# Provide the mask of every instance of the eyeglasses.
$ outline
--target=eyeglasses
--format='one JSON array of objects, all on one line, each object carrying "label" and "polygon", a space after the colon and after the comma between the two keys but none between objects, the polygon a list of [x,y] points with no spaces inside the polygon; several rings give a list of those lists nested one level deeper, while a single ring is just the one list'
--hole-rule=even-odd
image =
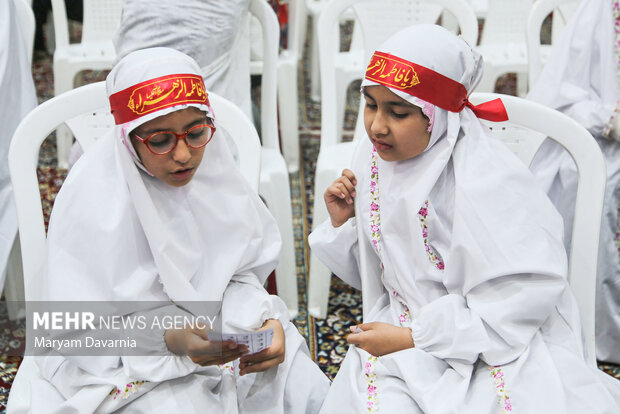
[{"label": "eyeglasses", "polygon": [[173,151],[180,139],[184,139],[188,147],[196,149],[206,146],[211,140],[216,129],[214,126],[207,124],[200,124],[190,128],[182,134],[177,134],[172,131],[159,131],[143,138],[134,133],[133,135],[139,140],[146,145],[149,150],[154,154],[159,155],[164,155]]}]

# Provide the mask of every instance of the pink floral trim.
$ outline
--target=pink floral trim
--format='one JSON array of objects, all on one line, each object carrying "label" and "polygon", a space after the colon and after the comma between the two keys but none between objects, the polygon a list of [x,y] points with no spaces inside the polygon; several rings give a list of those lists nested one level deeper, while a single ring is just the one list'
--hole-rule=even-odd
[{"label": "pink floral trim", "polygon": [[219,366],[222,371],[228,371],[233,374],[234,374],[234,366],[232,362],[227,362],[229,363],[221,364]]},{"label": "pink floral trim", "polygon": [[370,191],[371,196],[370,217],[371,240],[376,250],[380,255],[380,240],[381,236],[380,231],[379,195],[378,188],[378,168],[377,164],[378,156],[376,148],[373,145],[371,164]]},{"label": "pink floral trim", "polygon": [[[617,62],[617,68],[616,70],[618,78],[620,82],[620,1],[614,1],[613,4],[614,29],[615,33],[615,47]],[[613,114],[608,121],[603,132],[603,136],[607,137],[611,131],[613,119],[617,116],[620,109],[620,99],[616,104]]]},{"label": "pink floral trim", "polygon": [[367,398],[366,405],[367,413],[372,413],[376,412],[377,408],[377,389],[376,382],[375,363],[377,362],[378,358],[374,356],[370,356],[365,364],[364,368],[364,372],[366,380],[367,388]]},{"label": "pink floral trim", "polygon": [[504,378],[504,374],[500,366],[496,366],[494,367],[489,367],[493,380],[495,384],[496,390],[498,397],[498,404],[502,409],[502,414],[508,413],[512,412],[512,407],[510,398],[506,389]]},{"label": "pink floral trim", "polygon": [[407,324],[411,321],[411,317],[409,309],[405,305],[405,309],[404,311],[399,317],[399,322],[402,324],[400,325]]},{"label": "pink floral trim", "polygon": [[423,207],[419,210],[418,215],[421,224],[424,243],[426,251],[430,261],[434,264],[436,268],[440,270],[444,270],[444,264],[442,260],[438,257],[434,250],[430,245],[428,238],[428,227],[426,218],[428,214],[428,208],[429,204],[428,200],[425,202]]},{"label": "pink floral trim", "polygon": [[134,381],[127,383],[122,391],[116,386],[109,394],[115,401],[119,397],[122,399],[127,399],[130,395],[139,392],[139,387],[149,381]]}]

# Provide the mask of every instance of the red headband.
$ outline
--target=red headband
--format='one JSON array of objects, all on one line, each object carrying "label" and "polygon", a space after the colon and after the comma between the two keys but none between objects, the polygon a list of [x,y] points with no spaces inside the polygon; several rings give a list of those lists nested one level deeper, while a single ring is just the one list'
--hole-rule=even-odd
[{"label": "red headband", "polygon": [[169,107],[182,104],[204,104],[209,106],[208,95],[206,91],[202,77],[194,74],[174,74],[152,79],[135,85],[113,94],[109,98],[112,114],[117,125],[132,121],[146,114]]},{"label": "red headband", "polygon": [[451,112],[460,112],[466,106],[470,108],[477,117],[495,122],[508,121],[508,116],[501,100],[497,99],[474,106],[468,100],[466,88],[462,84],[423,66],[416,64],[386,53],[376,51],[373,55],[366,71],[366,78],[382,85],[400,90]]}]

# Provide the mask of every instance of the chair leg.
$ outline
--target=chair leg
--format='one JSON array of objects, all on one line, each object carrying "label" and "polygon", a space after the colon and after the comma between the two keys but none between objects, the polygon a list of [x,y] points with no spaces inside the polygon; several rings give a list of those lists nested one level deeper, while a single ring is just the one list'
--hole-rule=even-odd
[{"label": "chair leg", "polygon": [[282,151],[289,173],[295,173],[299,171],[299,129],[298,114],[299,109],[297,87],[297,62],[294,57],[288,61],[282,62],[278,65],[278,109],[281,138],[281,143]]},{"label": "chair leg", "polygon": [[285,303],[292,318],[296,316],[298,312],[297,279],[295,252],[289,179],[288,174],[274,173],[270,173],[262,169],[259,189],[259,193],[265,202],[276,221],[279,229],[282,241],[282,248],[280,254],[279,262],[276,268],[276,283],[278,294]]},{"label": "chair leg", "polygon": [[320,101],[320,94],[321,90],[320,75],[319,54],[318,43],[318,15],[313,15],[312,17],[313,27],[311,45],[311,62],[310,67],[311,95],[310,93],[311,99],[317,102]]},{"label": "chair leg", "polygon": [[[57,165],[59,169],[67,169],[69,164],[69,157],[71,148],[73,141],[73,137],[69,129],[64,125],[60,125],[56,131],[57,159]],[[62,93],[73,89],[74,83],[75,72],[61,63],[55,61],[53,66],[54,80],[54,89],[55,97]]]},{"label": "chair leg", "polygon": [[[310,258],[308,279],[308,310],[309,314],[317,318],[325,318],[327,314],[331,276],[331,272],[311,251]],[[329,217],[322,196],[324,190],[333,182],[334,176],[334,171],[320,171],[317,167],[317,172],[315,178],[315,194],[312,217],[312,227],[315,228]]]}]

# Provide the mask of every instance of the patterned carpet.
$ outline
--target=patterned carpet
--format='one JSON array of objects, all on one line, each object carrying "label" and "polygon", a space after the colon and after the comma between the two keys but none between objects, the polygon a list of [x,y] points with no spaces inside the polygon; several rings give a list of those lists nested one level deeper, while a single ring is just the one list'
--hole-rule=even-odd
[{"label": "patterned carpet", "polygon": [[[302,161],[300,172],[290,176],[294,222],[299,296],[299,313],[294,322],[307,341],[313,358],[328,377],[334,379],[348,347],[345,336],[349,326],[360,322],[362,318],[360,293],[332,277],[327,318],[320,320],[309,316],[306,310],[307,295],[306,280],[309,251],[306,241],[312,222],[312,209],[314,194],[313,176],[320,142],[320,103],[310,100],[307,52],[303,60],[304,65],[300,69],[300,157]],[[0,378],[0,413],[3,412],[10,386],[21,360],[16,350],[23,346],[24,330],[23,322],[8,321],[4,302],[0,302]],[[57,171],[54,166],[56,162],[54,135],[52,134],[44,143],[40,152],[39,169],[39,181],[47,225],[47,219],[56,194],[66,175],[66,171]],[[51,55],[37,52],[33,66],[33,73],[40,103],[53,96],[53,78],[51,68]],[[354,82],[349,89],[344,126],[346,138],[352,135],[359,99],[359,83]],[[510,75],[499,80],[498,92],[515,94],[515,77]],[[87,83],[104,79],[107,72],[84,72],[81,83]],[[620,367],[600,363],[599,368],[620,380]],[[343,30],[346,35],[349,28],[345,26]]]}]

